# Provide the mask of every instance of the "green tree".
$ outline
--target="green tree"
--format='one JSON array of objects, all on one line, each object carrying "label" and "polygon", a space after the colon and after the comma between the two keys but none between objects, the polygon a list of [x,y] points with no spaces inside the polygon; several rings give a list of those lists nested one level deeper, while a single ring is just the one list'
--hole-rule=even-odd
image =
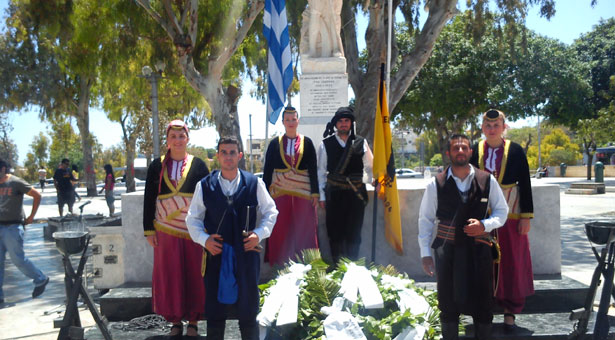
[{"label": "green tree", "polygon": [[[49,139],[43,132],[39,132],[38,136],[34,136],[33,140],[30,145],[30,152],[27,153],[25,162],[24,163],[24,178],[31,182],[38,180],[38,170],[41,166],[46,167],[49,153],[49,147],[50,143]],[[48,173],[54,169],[47,169]]]},{"label": "green tree", "polygon": [[[547,165],[556,166],[563,162],[569,165],[575,164],[581,157],[579,146],[571,141],[570,137],[560,128],[555,128],[547,135],[541,140],[541,156],[543,160],[543,165]],[[538,148],[535,144],[528,148],[527,156],[530,169],[536,169],[538,166]],[[552,155],[553,151],[556,153]]]},{"label": "green tree", "polygon": [[[471,32],[467,30],[471,22],[472,12],[468,11],[456,17],[450,25],[446,26],[440,35],[432,54],[393,113],[400,114],[404,120],[418,132],[430,130],[435,132],[438,149],[436,153],[446,155],[446,143],[450,134],[462,132],[470,120],[476,121],[478,114],[499,100],[493,84],[498,84],[506,65],[503,61],[505,56],[499,45],[495,24],[490,25],[480,41],[474,41]],[[476,127],[474,131],[481,131]]]},{"label": "green tree", "polygon": [[473,34],[473,12],[467,11],[456,18],[441,34],[432,55],[423,68],[394,112],[401,115],[417,131],[433,129],[437,133],[441,154],[445,154],[446,141],[450,134],[469,130],[470,137],[474,140],[480,138],[479,114],[492,106],[505,110],[509,121],[535,114],[548,115],[550,123],[564,121],[576,115],[588,116],[587,108],[579,101],[592,92],[587,82],[581,75],[583,67],[574,57],[570,49],[553,39],[541,37],[530,31],[516,36],[511,45],[503,45],[502,36],[515,36],[507,30],[515,28],[501,29],[495,20],[485,20],[480,40]]},{"label": "green tree", "polygon": [[8,82],[11,91],[2,105],[16,110],[33,104],[41,109],[41,116],[47,119],[70,116],[75,117],[79,132],[88,196],[96,196],[96,190],[92,140],[89,130],[89,109],[92,98],[91,90],[95,83],[107,32],[113,28],[113,14],[102,10],[100,2],[93,0],[74,2],[70,0],[54,1],[13,0],[9,5],[9,15],[7,21],[7,37],[12,46],[9,50],[14,51],[11,66],[16,72]]},{"label": "green tree", "polygon": [[[397,22],[394,18],[387,18],[386,0],[373,1],[344,1],[342,12],[342,40],[347,61],[347,72],[356,100],[357,132],[370,140],[373,132],[373,114],[376,109],[376,91],[380,75],[379,71],[386,45],[386,30],[388,21]],[[399,11],[405,19],[399,31],[394,32],[392,48],[391,79],[389,93],[389,108],[392,113],[431,55],[443,29],[457,13],[457,0],[420,1],[410,0],[393,1],[393,17]],[[472,11],[469,27],[476,41],[487,31],[485,23],[494,17],[500,26],[505,27],[506,36],[501,40],[511,41],[525,30],[522,24],[529,5],[537,5],[541,7],[541,15],[549,18],[555,13],[554,2],[550,0],[518,1],[497,2],[496,13],[491,10],[487,0],[471,0],[466,3]],[[366,44],[366,52],[358,51],[356,19],[358,10],[368,14],[369,20],[365,36]],[[425,7],[428,13],[423,26],[419,25],[419,15]]]},{"label": "green tree", "polygon": [[586,64],[578,61],[575,54],[575,50],[556,40],[538,35],[530,31],[527,35],[525,42],[520,48],[509,51],[508,64],[505,70],[502,74],[499,88],[500,96],[504,99],[499,105],[511,118],[516,118],[534,115],[542,115],[550,124],[568,124],[582,117],[590,117],[592,113],[586,99],[591,96],[592,90],[587,78],[588,68]]},{"label": "green tree", "polygon": [[18,153],[17,146],[14,142],[9,136],[9,134],[13,129],[8,119],[8,115],[5,113],[0,113],[0,158],[8,162],[11,167],[16,167],[18,160]]},{"label": "green tree", "polygon": [[221,1],[205,0],[201,1],[187,0],[178,1],[164,0],[153,2],[146,0],[137,0],[138,4],[156,21],[168,36],[166,42],[171,46],[178,57],[177,63],[187,82],[206,99],[210,106],[217,131],[221,135],[233,135],[241,140],[237,108],[237,102],[241,94],[239,76],[256,65],[252,59],[259,58],[265,60],[266,52],[263,41],[258,36],[262,25],[253,25],[257,20],[264,7],[264,0],[232,1]]},{"label": "green tree", "polygon": [[62,159],[66,158],[70,160],[72,164],[76,164],[81,169],[83,169],[83,153],[80,146],[80,137],[74,130],[70,122],[53,124],[50,136],[52,142],[50,146],[48,168],[50,168],[52,174],[59,165]]},{"label": "green tree", "polygon": [[36,164],[40,166],[44,166],[47,162],[48,157],[49,153],[49,147],[50,143],[49,139],[43,132],[39,132],[39,134],[33,138],[33,140],[30,145],[31,151],[33,155],[33,159]]},{"label": "green tree", "polygon": [[608,107],[610,103],[609,92],[613,90],[610,84],[610,78],[615,75],[615,18],[612,17],[608,19],[603,19],[588,33],[582,34],[580,38],[575,41],[572,47],[576,50],[577,58],[582,62],[588,65],[589,69],[584,75],[590,74],[591,79],[591,86],[593,90],[593,94],[589,100],[595,112]]},{"label": "green tree", "polygon": [[[126,181],[127,193],[135,190],[133,170],[137,147],[150,160],[153,152],[152,127],[151,123],[152,111],[150,95],[151,83],[139,76],[144,65],[154,65],[160,72],[161,78],[158,83],[159,135],[164,137],[166,123],[175,118],[187,121],[191,128],[198,128],[204,125],[211,117],[210,109],[204,98],[191,87],[182,75],[174,50],[165,40],[167,36],[152,19],[135,2],[119,1],[112,4],[110,10],[114,13],[118,28],[110,32],[101,69],[98,93],[102,99],[102,106],[110,119],[121,123],[126,156]],[[161,149],[164,150],[163,146],[164,138],[161,138]]]},{"label": "green tree", "polygon": [[444,164],[442,154],[438,154],[440,153],[433,155],[433,156],[430,160],[429,165],[432,166],[441,166]]},{"label": "green tree", "polygon": [[602,109],[596,118],[580,119],[575,130],[576,134],[576,141],[580,144],[584,154],[587,156],[587,180],[591,180],[591,170],[593,157],[597,147],[610,141],[613,140],[613,132],[615,129],[615,113]]}]

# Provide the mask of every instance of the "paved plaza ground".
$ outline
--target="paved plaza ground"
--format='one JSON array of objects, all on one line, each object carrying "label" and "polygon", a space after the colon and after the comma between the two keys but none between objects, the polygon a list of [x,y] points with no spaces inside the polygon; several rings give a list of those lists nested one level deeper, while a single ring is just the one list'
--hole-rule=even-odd
[{"label": "paved plaza ground", "polygon": [[[32,284],[7,258],[4,285],[5,303],[0,306],[0,340],[11,339],[57,339],[58,330],[53,328],[53,320],[63,315],[65,297],[63,280],[64,274],[60,255],[53,242],[43,240],[43,226],[48,218],[58,216],[55,194],[55,189],[49,188],[43,194],[43,199],[34,224],[27,227],[25,235],[25,245],[26,255],[49,276],[51,280],[44,294],[36,299],[31,299]],[[581,178],[544,178],[533,179],[534,183],[558,184],[560,188],[562,259],[562,274],[589,285],[596,263],[584,232],[584,223],[601,220],[615,220],[615,192],[608,192],[602,195],[568,195],[563,192],[572,182],[585,180]],[[109,213],[103,196],[91,198],[85,196],[85,189],[78,189],[83,201],[92,200],[84,209],[84,214]],[[88,328],[96,325],[86,307],[80,307],[80,314],[83,326]],[[424,185],[425,179],[400,180],[400,186],[416,187]],[[121,203],[118,195],[124,192],[124,187],[116,187],[116,214],[121,213]],[[31,198],[25,201],[26,214],[30,211]],[[607,186],[615,186],[615,179],[607,178],[606,182]],[[96,298],[97,292],[89,282],[90,291]],[[134,336],[125,336],[124,339],[135,339]],[[200,327],[200,333],[204,334],[204,327]],[[532,225],[533,229],[541,226]]]}]

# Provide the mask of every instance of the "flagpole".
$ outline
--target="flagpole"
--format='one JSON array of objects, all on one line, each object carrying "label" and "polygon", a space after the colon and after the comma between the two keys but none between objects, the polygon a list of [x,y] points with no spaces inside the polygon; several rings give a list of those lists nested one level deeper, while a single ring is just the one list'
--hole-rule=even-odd
[{"label": "flagpole", "polygon": [[376,234],[377,226],[377,214],[378,208],[377,210],[378,205],[377,184],[374,188],[374,193],[372,203],[373,201],[373,205],[372,236],[371,261],[373,263],[375,263],[375,258],[376,240],[377,232]]},{"label": "flagpole", "polygon": [[[386,72],[386,87],[390,92],[390,76],[391,54],[392,34],[393,18],[393,14],[392,16],[393,11],[392,0],[388,0],[388,26],[387,49]],[[387,107],[389,107],[389,96],[387,96]]]},{"label": "flagpole", "polygon": [[268,112],[269,102],[269,97],[267,94],[267,101],[265,109],[266,112],[265,117],[265,149],[267,146],[268,138],[268,134],[269,116]]}]

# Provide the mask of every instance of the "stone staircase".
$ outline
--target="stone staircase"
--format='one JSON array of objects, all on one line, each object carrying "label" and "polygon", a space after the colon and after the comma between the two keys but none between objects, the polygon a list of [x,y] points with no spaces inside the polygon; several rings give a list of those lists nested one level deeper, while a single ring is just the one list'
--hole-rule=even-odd
[{"label": "stone staircase", "polygon": [[603,194],[607,191],[604,183],[586,182],[576,182],[571,184],[570,188],[566,190],[565,194],[580,194],[584,195]]}]

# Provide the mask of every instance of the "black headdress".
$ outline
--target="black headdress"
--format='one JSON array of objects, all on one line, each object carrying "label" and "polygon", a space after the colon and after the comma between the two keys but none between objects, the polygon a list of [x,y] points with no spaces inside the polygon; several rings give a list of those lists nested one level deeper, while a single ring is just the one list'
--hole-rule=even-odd
[{"label": "black headdress", "polygon": [[340,107],[336,112],[334,116],[331,120],[327,125],[324,133],[323,134],[323,139],[335,133],[335,126],[339,119],[343,118],[347,118],[351,120],[352,124],[351,129],[351,136],[354,137],[354,126],[355,118],[353,109],[350,107]]}]

